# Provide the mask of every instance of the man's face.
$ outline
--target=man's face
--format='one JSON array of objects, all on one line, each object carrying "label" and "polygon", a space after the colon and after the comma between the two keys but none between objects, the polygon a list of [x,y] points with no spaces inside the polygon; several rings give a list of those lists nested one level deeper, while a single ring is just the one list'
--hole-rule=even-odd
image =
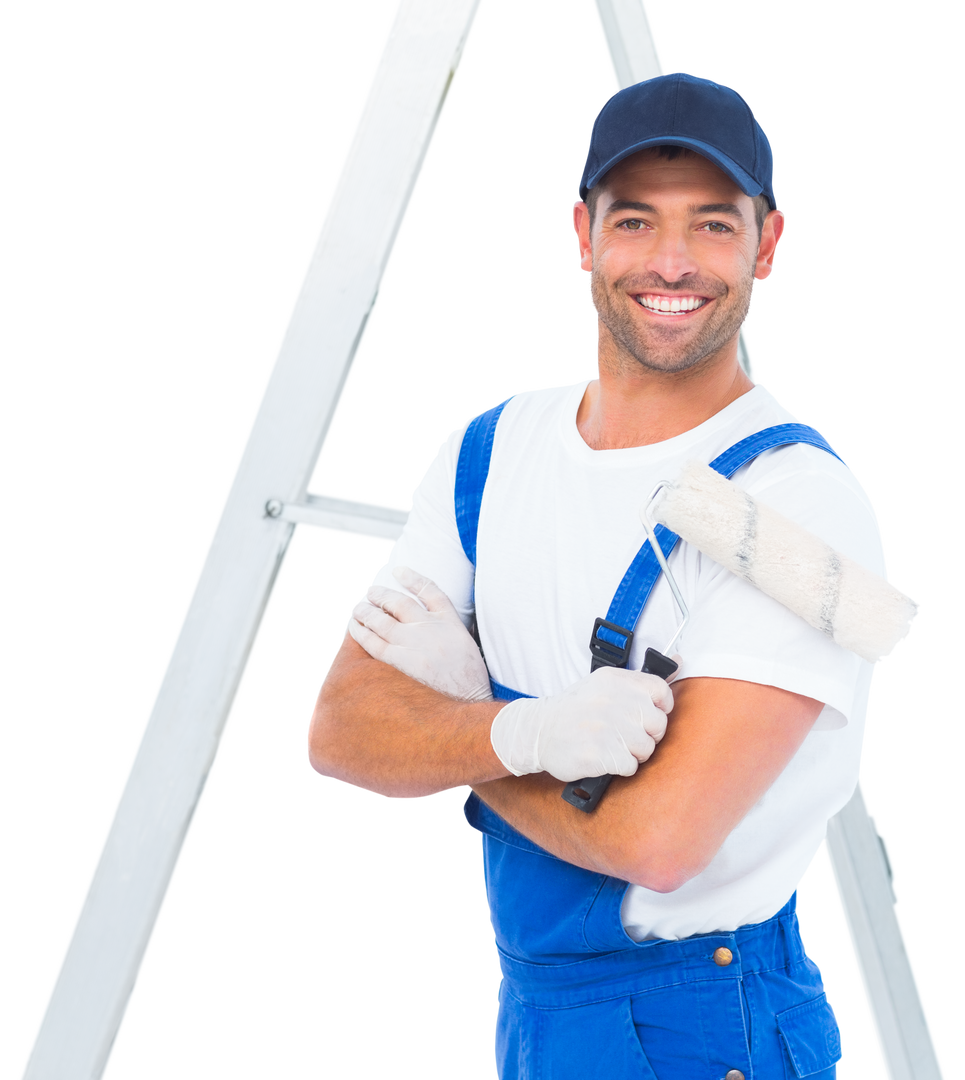
[{"label": "man's face", "polygon": [[614,167],[602,181],[591,229],[585,204],[577,204],[575,217],[584,269],[592,270],[592,294],[603,328],[615,347],[604,351],[622,366],[635,362],[652,371],[679,372],[692,368],[734,342],[748,310],[754,277],[766,278],[784,219],[777,211],[769,214],[759,241],[753,203],[727,175],[706,159],[696,155],[667,160],[645,150]]}]

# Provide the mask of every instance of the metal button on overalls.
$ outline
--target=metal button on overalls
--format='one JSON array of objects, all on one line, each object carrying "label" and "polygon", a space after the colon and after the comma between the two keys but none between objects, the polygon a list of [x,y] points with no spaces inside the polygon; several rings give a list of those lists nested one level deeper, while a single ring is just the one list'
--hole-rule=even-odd
[{"label": "metal button on overalls", "polygon": [[[714,962],[721,967],[729,965],[733,959],[733,955],[731,950],[725,947],[720,947],[715,950],[713,956]],[[736,1075],[732,1076],[729,1072],[727,1076],[727,1080],[738,1080]],[[743,1080],[742,1075],[739,1080]]]},{"label": "metal button on overalls", "polygon": [[732,1069],[727,1072],[725,1076],[725,1080],[745,1080],[745,1077],[744,1073],[736,1069]]}]

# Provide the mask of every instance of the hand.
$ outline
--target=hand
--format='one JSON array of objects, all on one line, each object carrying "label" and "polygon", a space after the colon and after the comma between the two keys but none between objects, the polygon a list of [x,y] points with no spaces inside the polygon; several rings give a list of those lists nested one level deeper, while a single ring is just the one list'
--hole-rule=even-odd
[{"label": "hand", "polygon": [[657,676],[605,666],[555,696],[513,700],[498,713],[492,724],[491,737],[493,748],[503,765],[516,776],[544,771],[565,782],[606,774],[629,776],[635,774],[639,763],[647,760],[666,731],[667,715],[673,708],[673,694],[668,684]]},{"label": "hand", "polygon": [[396,579],[418,599],[380,585],[368,589],[367,600],[356,605],[349,626],[349,634],[371,656],[388,664],[421,683],[459,700],[476,702],[493,700],[488,671],[479,649],[446,594],[431,580],[406,567],[399,566],[392,571]]}]

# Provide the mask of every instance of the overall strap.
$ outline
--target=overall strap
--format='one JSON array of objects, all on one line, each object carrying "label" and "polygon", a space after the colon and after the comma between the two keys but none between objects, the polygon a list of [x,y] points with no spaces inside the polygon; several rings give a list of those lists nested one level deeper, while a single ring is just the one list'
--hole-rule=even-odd
[{"label": "overall strap", "polygon": [[[481,503],[490,467],[495,430],[507,400],[472,420],[467,429],[462,442],[456,472],[454,498],[456,522],[461,543],[466,556],[475,567],[476,560],[476,545]],[[494,697],[500,701],[532,696],[504,686],[490,679]]]},{"label": "overall strap", "polygon": [[490,467],[495,430],[502,411],[510,399],[471,420],[462,441],[456,472],[454,501],[456,521],[461,543],[466,556],[475,567],[476,560],[476,544],[481,503]]},{"label": "overall strap", "polygon": [[[633,630],[661,571],[650,544],[647,540],[633,560],[617,589],[604,620],[597,619],[590,650],[604,662],[616,666],[625,666],[629,656]],[[821,449],[841,460],[822,436],[812,428],[802,424],[790,423],[766,428],[747,437],[730,447],[710,463],[710,467],[727,477],[765,451],[790,444],[804,443]],[[680,537],[659,523],[654,531],[665,557],[669,556]]]}]

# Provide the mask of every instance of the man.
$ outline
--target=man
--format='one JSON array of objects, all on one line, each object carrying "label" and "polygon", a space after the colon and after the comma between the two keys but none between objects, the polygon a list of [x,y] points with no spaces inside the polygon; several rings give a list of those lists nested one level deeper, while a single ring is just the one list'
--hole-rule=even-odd
[{"label": "man", "polygon": [[[311,762],[323,773],[391,795],[414,796],[468,783],[467,817],[484,835],[487,886],[503,971],[497,1053],[500,1077],[656,1077],[675,1080],[793,1076],[832,1077],[840,1054],[837,1028],[817,972],[800,943],[791,895],[834,815],[854,789],[871,667],[685,544],[669,560],[693,616],[680,645],[684,658],[674,686],[640,671],[646,646],[664,649],[680,619],[666,580],[659,579],[643,609],[617,625],[610,616],[637,587],[642,530],[638,514],[652,488],[694,458],[709,462],[757,432],[799,432],[792,419],[738,364],[738,337],[755,281],[769,277],[784,224],[772,192],[770,147],[746,104],[731,90],[682,74],[632,86],[611,99],[596,122],[574,221],[599,318],[599,380],[514,398],[450,438],[417,492],[409,522],[368,601],[356,607],[350,631],[320,694],[311,731]],[[870,569],[882,572],[874,515],[849,472],[814,432],[809,442],[779,440],[735,471],[735,482]],[[560,798],[565,780],[619,773],[594,812],[584,813]],[[596,651],[629,663],[588,674],[591,627]],[[474,618],[482,655],[466,629]]]}]

